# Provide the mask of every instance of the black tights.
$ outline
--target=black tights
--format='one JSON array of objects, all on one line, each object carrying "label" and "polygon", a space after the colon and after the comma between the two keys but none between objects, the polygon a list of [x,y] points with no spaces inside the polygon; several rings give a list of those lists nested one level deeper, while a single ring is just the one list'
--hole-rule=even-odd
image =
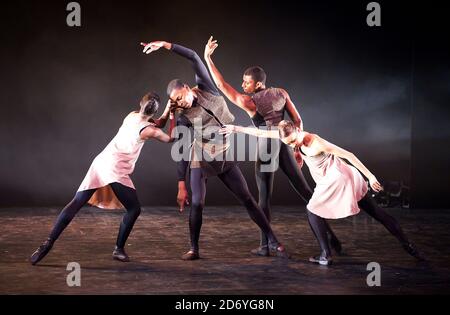
[{"label": "black tights", "polygon": [[[373,197],[370,196],[370,193],[367,193],[358,203],[359,208],[375,219],[383,225],[391,234],[397,238],[402,245],[408,244],[408,240],[401,228],[396,219],[391,216],[384,210],[379,207]],[[327,232],[326,228],[322,223],[324,220],[316,215],[308,211],[308,216],[311,223],[311,226],[318,241],[322,252],[321,255],[331,256],[331,252],[329,246],[327,238]]]},{"label": "black tights", "polygon": [[[256,181],[259,193],[259,206],[264,212],[270,223],[271,219],[271,210],[270,206],[272,195],[275,170],[271,171],[267,171],[271,162],[276,166],[275,161],[271,160],[262,162],[259,157],[259,152],[269,152],[276,149],[271,147],[275,140],[263,138],[258,138],[258,153],[257,160],[255,164],[255,169]],[[298,195],[306,202],[310,200],[313,193],[295,159],[293,151],[290,147],[278,140],[280,148],[278,156],[278,164],[284,173],[288,178],[291,185]],[[311,221],[308,214],[309,223],[314,233],[320,225],[332,238],[338,240],[325,219],[319,217],[315,218]],[[267,246],[268,239],[262,230],[261,233],[261,246]]]},{"label": "black tights", "polygon": [[[218,175],[219,178],[247,210],[250,217],[268,237],[270,244],[277,245],[278,241],[275,236],[263,212],[258,206],[255,200],[249,190],[246,181],[237,165],[236,165],[225,172]],[[206,181],[207,179],[203,174],[202,170],[198,168],[191,169],[190,181],[192,196],[192,201],[189,222],[191,242],[191,249],[195,251],[199,251],[199,240],[202,223],[202,215],[205,203],[206,191]]]},{"label": "black tights", "polygon": [[[118,199],[126,209],[126,212],[121,223],[116,244],[118,248],[123,248],[128,237],[134,225],[134,224],[141,212],[140,204],[135,190],[119,183],[111,183],[110,185]],[[51,232],[49,238],[54,241],[58,239],[60,235],[69,224],[82,207],[86,204],[95,192],[96,189],[77,192],[72,201],[61,211]]]}]

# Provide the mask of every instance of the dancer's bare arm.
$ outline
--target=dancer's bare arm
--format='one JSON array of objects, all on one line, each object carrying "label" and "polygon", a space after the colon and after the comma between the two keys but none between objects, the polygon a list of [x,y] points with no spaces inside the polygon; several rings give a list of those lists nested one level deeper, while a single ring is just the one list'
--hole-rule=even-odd
[{"label": "dancer's bare arm", "polygon": [[174,137],[175,120],[174,117],[174,108],[170,106],[172,105],[169,99],[165,112],[167,109],[170,120],[169,129],[167,134],[160,128],[155,125],[150,125],[143,129],[140,134],[140,138],[143,140],[155,139],[165,143],[173,142],[175,140]]},{"label": "dancer's bare arm", "polygon": [[285,107],[288,114],[295,126],[299,128],[303,131],[303,122],[299,113],[295,105],[292,101],[289,94],[284,89],[280,90],[282,91],[286,98],[286,103]]},{"label": "dancer's bare arm", "polygon": [[239,133],[243,133],[258,137],[270,138],[279,139],[279,133],[278,129],[274,130],[269,130],[261,129],[250,127],[246,127],[231,125],[226,125],[219,130],[219,134],[230,134],[234,132]]},{"label": "dancer's bare arm", "polygon": [[327,141],[316,135],[313,135],[312,139],[307,147],[313,149],[313,151],[330,153],[334,155],[347,160],[355,167],[364,174],[369,181],[370,185],[374,191],[378,192],[382,190],[383,188],[376,178],[354,154],[342,148]]},{"label": "dancer's bare arm", "polygon": [[173,105],[169,100],[163,113],[158,119],[150,120],[150,121],[154,123],[157,128],[164,128],[169,118],[170,111],[173,106]]},{"label": "dancer's bare arm", "polygon": [[211,57],[215,50],[218,46],[217,40],[213,40],[213,37],[211,36],[206,45],[204,55],[205,60],[215,84],[220,91],[233,103],[242,109],[246,111],[248,115],[252,117],[256,112],[256,107],[251,97],[247,95],[240,93],[231,86],[224,78],[213,62]]}]

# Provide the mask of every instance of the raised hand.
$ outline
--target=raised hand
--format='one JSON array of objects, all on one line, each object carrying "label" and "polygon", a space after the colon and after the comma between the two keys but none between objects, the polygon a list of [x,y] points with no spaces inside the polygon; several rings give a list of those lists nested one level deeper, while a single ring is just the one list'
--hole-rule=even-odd
[{"label": "raised hand", "polygon": [[164,41],[156,41],[149,43],[142,43],[144,42],[139,43],[143,46],[144,46],[143,53],[149,54],[160,49],[162,47],[167,48],[165,49],[170,49],[170,44]]},{"label": "raised hand", "polygon": [[211,36],[208,41],[205,47],[204,56],[206,58],[210,57],[214,52],[215,50],[218,46],[217,40],[215,40],[214,41],[213,36]]}]

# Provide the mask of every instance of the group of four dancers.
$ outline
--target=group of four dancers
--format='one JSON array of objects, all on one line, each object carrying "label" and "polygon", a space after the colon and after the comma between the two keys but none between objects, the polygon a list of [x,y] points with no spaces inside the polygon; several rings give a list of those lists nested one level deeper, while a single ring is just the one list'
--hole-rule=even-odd
[{"label": "group of four dancers", "polygon": [[[120,261],[130,261],[123,247],[141,211],[135,188],[130,178],[145,140],[154,139],[164,142],[184,141],[185,139],[174,139],[175,112],[180,112],[176,121],[177,128],[182,126],[194,130],[194,140],[190,147],[189,158],[177,161],[178,185],[177,201],[182,212],[189,201],[186,182],[189,177],[191,193],[189,224],[191,249],[181,257],[184,261],[200,259],[199,242],[208,176],[217,176],[247,210],[250,217],[261,229],[261,242],[259,247],[251,251],[255,255],[289,257],[283,245],[279,242],[270,225],[271,215],[270,206],[275,168],[264,167],[275,162],[287,176],[296,193],[307,202],[307,217],[311,228],[320,245],[320,255],[310,258],[311,262],[328,265],[332,262],[332,249],[339,254],[342,250],[341,244],[325,219],[337,219],[357,214],[361,208],[381,223],[397,238],[408,253],[418,259],[424,258],[412,243],[405,236],[396,220],[379,207],[371,196],[365,180],[358,170],[367,178],[372,189],[377,192],[383,189],[375,176],[351,153],[315,135],[304,131],[301,117],[286,91],[280,88],[265,88],[266,75],[261,67],[251,67],[244,72],[242,88],[245,94],[240,93],[227,83],[210,58],[219,44],[211,36],[205,48],[204,57],[210,73],[196,52],[180,45],[159,41],[143,44],[145,54],[164,48],[189,60],[195,73],[196,87],[192,88],[176,78],[168,84],[167,93],[169,100],[163,113],[159,119],[152,119],[159,107],[160,99],[156,93],[149,93],[142,98],[139,110],[131,112],[124,120],[117,134],[104,150],[96,157],[72,201],[62,210],[47,240],[32,254],[30,261],[34,266],[47,255],[56,240],[78,212],[87,203],[104,208],[125,208],[126,212],[120,226],[113,258]],[[259,193],[259,202],[255,201],[237,164],[229,155],[230,145],[229,135],[232,131],[258,136],[258,152],[266,151],[274,141],[279,147],[269,160],[260,158],[259,153],[255,165],[255,175]],[[246,128],[232,125],[234,118],[220,92],[249,115],[256,128]],[[301,171],[304,159],[316,184],[314,191],[310,188]],[[167,134],[161,130],[166,124],[170,120]],[[283,120],[286,111],[292,121]],[[200,121],[200,128],[193,126]]]}]

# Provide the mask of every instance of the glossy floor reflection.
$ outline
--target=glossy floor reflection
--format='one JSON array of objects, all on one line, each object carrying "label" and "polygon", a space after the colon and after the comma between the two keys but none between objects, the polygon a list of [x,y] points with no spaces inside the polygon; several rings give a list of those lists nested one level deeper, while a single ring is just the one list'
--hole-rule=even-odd
[{"label": "glossy floor reflection", "polygon": [[[111,257],[122,213],[121,211],[107,211],[91,208],[84,208],[63,234],[47,257],[37,266],[31,266],[28,262],[28,257],[46,237],[60,209],[0,209],[0,294],[439,294],[450,293],[450,210],[388,210],[398,219],[408,236],[413,240],[429,259],[429,263],[419,263],[405,253],[398,243],[383,227],[363,213],[353,218],[330,222],[336,233],[342,241],[346,255],[335,258],[334,264],[328,268],[307,263],[308,257],[318,253],[318,247],[307,223],[304,207],[297,208],[273,206],[274,229],[293,257],[288,261],[277,258],[251,257],[250,250],[258,245],[259,232],[242,207],[208,207],[205,212],[201,241],[201,260],[190,262],[180,261],[180,257],[188,248],[188,213],[179,214],[176,208],[157,207],[144,209],[127,244],[126,249],[132,260],[129,264],[113,261]],[[68,262],[78,262],[81,266],[81,287],[67,287],[66,278],[69,273],[66,269]],[[368,287],[365,280],[370,272],[366,270],[368,262],[378,262],[381,267],[381,287]]]}]

